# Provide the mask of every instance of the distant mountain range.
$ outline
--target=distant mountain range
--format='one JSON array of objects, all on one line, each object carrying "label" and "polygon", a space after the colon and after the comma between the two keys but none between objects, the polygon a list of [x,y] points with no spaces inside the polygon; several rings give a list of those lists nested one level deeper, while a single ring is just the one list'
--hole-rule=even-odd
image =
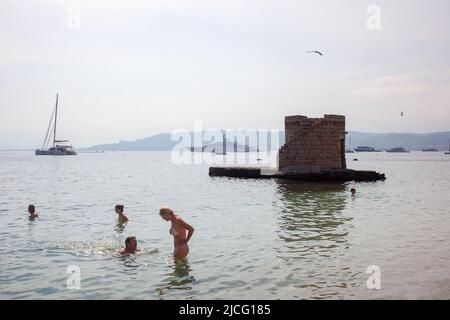
[{"label": "distant mountain range", "polygon": [[[369,146],[379,150],[384,150],[397,147],[401,147],[412,151],[432,148],[440,150],[449,150],[450,136],[450,132],[418,133],[368,133],[349,131],[347,135],[346,144],[346,149],[353,149],[359,146]],[[180,142],[171,140],[171,133],[162,133],[147,138],[130,141],[120,141],[116,143],[96,145],[88,148],[77,149],[83,151],[170,151]],[[238,152],[244,151],[247,144],[250,151],[256,150],[257,146],[255,139],[243,143],[244,139],[235,145]],[[203,147],[206,151],[219,150],[223,144],[205,141]],[[271,137],[269,132],[268,139],[278,140],[280,146],[284,144],[284,131],[280,130],[278,136]],[[227,137],[227,144],[226,148],[228,152],[234,151],[234,140]],[[245,130],[240,130],[239,133],[245,135]],[[202,147],[194,149],[198,152]],[[279,147],[275,144],[273,150]],[[221,135],[219,131],[211,133],[215,133]]]},{"label": "distant mountain range", "polygon": [[79,149],[77,150],[86,151],[170,151],[178,143],[175,141],[171,141],[171,133],[162,133],[149,137],[132,141],[120,141],[117,143],[106,144],[96,145],[92,147]]},{"label": "distant mountain range", "polygon": [[[84,151],[88,152],[93,151],[169,151],[179,144],[179,140],[172,140],[172,135],[169,133],[162,133],[147,138],[130,141],[120,141],[117,143],[97,145],[90,147],[76,149],[79,151]],[[245,150],[256,151],[257,149],[256,131],[252,130],[235,130],[232,134],[228,133],[226,137],[226,144],[225,148],[227,152],[232,152],[235,150],[238,152],[244,152]],[[194,147],[195,152],[203,150],[207,152],[223,152],[224,147],[221,139],[219,142],[206,138],[200,146],[190,146],[192,145],[183,146],[187,149]],[[267,140],[273,139],[277,143],[273,143],[273,150],[284,144],[284,131],[279,130],[278,137],[275,133],[271,134],[266,133]],[[207,131],[209,137],[213,136],[222,139],[222,132],[217,130]],[[187,133],[191,135],[191,140],[194,141],[193,132]],[[253,134],[253,138],[244,139],[250,134]],[[232,137],[233,135],[237,137],[237,141]],[[264,139],[261,137],[261,141]]]}]

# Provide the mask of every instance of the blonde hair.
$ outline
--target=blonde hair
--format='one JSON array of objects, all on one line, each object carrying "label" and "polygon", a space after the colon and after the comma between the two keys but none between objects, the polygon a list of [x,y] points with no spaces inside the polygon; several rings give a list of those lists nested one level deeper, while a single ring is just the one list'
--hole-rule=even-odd
[{"label": "blonde hair", "polygon": [[174,213],[172,209],[168,207],[162,207],[159,212],[161,216],[162,215],[165,214],[169,214],[173,215]]}]

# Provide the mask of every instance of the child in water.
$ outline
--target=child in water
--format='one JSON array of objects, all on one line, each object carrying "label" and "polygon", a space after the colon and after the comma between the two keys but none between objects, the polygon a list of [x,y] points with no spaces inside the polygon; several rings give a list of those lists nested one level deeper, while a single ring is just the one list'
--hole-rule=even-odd
[{"label": "child in water", "polygon": [[31,203],[28,207],[29,219],[33,220],[34,219],[38,217],[39,216],[35,211],[35,206],[32,204]]},{"label": "child in water", "polygon": [[125,223],[129,221],[129,219],[123,214],[124,206],[125,205],[116,205],[115,207],[115,211],[118,215],[118,219],[119,223]]}]

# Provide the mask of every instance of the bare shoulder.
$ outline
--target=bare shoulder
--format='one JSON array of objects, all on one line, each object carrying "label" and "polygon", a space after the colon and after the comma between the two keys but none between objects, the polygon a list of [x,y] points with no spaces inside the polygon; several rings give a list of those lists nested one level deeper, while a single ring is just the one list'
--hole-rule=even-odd
[{"label": "bare shoulder", "polygon": [[193,229],[193,227],[188,223],[180,217],[178,217],[176,221],[177,221],[177,224],[185,228],[189,229]]},{"label": "bare shoulder", "polygon": [[178,216],[175,218],[175,222],[182,225],[187,223],[185,221],[182,217]]}]

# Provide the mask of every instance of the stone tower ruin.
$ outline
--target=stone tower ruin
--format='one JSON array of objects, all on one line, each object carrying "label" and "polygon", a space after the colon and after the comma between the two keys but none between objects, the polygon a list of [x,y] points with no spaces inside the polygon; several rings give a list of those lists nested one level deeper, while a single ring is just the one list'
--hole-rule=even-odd
[{"label": "stone tower ruin", "polygon": [[305,116],[296,115],[285,117],[285,144],[280,148],[278,157],[278,168],[280,171],[295,167],[297,169],[301,168],[330,169],[346,169],[345,150],[345,139],[346,135],[345,126],[345,116],[339,115],[324,115],[324,118],[309,118]]}]

